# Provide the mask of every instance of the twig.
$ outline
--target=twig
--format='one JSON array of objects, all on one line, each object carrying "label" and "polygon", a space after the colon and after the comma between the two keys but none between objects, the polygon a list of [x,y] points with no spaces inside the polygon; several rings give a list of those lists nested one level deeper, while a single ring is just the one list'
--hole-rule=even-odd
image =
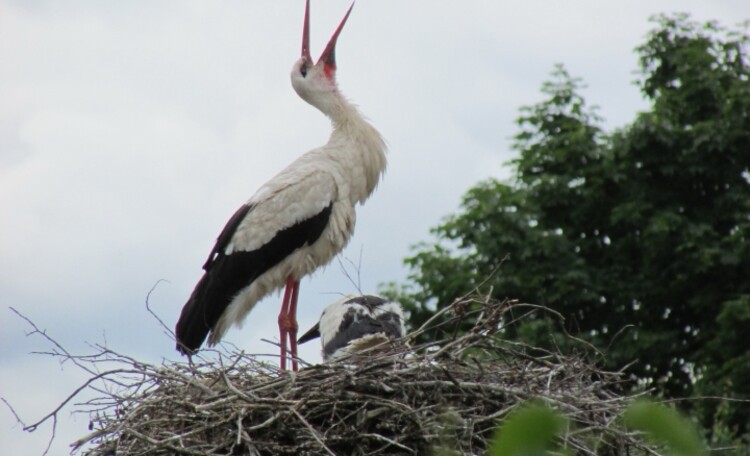
[{"label": "twig", "polygon": [[164,322],[150,307],[150,298],[152,294],[161,282],[169,283],[169,281],[165,279],[160,279],[156,281],[156,282],[148,292],[145,299],[145,306],[147,311],[159,324],[162,328],[170,337],[174,341],[176,341],[176,336],[173,330],[167,325]]},{"label": "twig", "polygon": [[[78,367],[91,374],[97,373],[93,371],[87,366],[78,362],[75,356],[73,356],[54,339],[47,334],[45,330],[40,330],[34,322],[13,307],[8,308],[33,328],[32,332],[25,334],[28,336],[39,334],[61,352],[63,357],[63,362],[69,360],[75,364]],[[51,353],[56,356],[60,356],[60,353]]]},{"label": "twig", "polygon": [[313,437],[328,454],[332,456],[336,456],[336,454],[324,443],[320,437],[317,432],[301,414],[293,407],[289,407],[289,410],[296,415],[299,420],[303,423]]},{"label": "twig", "polygon": [[52,411],[36,422],[28,426],[24,426],[23,430],[29,432],[34,432],[41,424],[50,419],[56,420],[57,414],[63,408],[82,391],[88,387],[92,383],[108,376],[120,373],[132,373],[137,371],[126,369],[115,369],[117,370],[108,371],[94,376],[89,379],[71,393],[56,407]]},{"label": "twig", "polygon": [[[340,268],[342,272],[349,281],[355,288],[359,294],[364,294],[361,289],[361,268],[363,253],[363,246],[362,244],[358,257],[358,261],[356,265],[349,257],[337,256],[337,260]],[[352,267],[356,273],[356,281],[354,280],[346,266],[344,264],[344,260]]]},{"label": "twig", "polygon": [[108,433],[111,430],[105,429],[99,429],[85,436],[80,438],[73,442],[69,445],[73,450],[77,449],[91,441]]},{"label": "twig", "polygon": [[409,453],[416,454],[414,449],[408,447],[382,435],[374,433],[367,433],[362,435],[362,437],[370,437],[379,440],[383,441],[389,444],[400,448],[409,452]]},{"label": "twig", "polygon": [[7,407],[16,419],[17,423],[21,424],[21,425],[24,429],[26,426],[10,403],[3,397],[4,398],[0,398],[2,401]]}]

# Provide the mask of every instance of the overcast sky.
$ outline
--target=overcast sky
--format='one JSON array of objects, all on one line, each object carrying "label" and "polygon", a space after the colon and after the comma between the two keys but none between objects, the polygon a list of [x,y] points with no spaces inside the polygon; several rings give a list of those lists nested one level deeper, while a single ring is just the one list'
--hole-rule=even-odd
[{"label": "overcast sky", "polygon": [[[32,422],[44,415],[85,379],[76,368],[30,352],[51,348],[41,338],[24,336],[30,328],[9,309],[12,305],[75,354],[91,353],[88,343],[105,343],[113,349],[152,363],[179,359],[170,340],[143,306],[148,291],[163,278],[149,300],[154,311],[171,327],[200,274],[203,263],[225,221],[256,189],[297,156],[325,142],[331,130],[327,118],[298,98],[289,84],[289,70],[299,55],[304,1],[132,1],[128,2],[0,0],[0,395],[12,403],[25,421]],[[358,212],[356,234],[343,254],[345,267],[364,292],[376,292],[379,283],[404,280],[407,271],[401,263],[413,244],[430,239],[428,229],[457,209],[462,194],[480,179],[508,177],[501,164],[514,156],[510,148],[519,107],[541,100],[540,87],[558,61],[589,85],[583,92],[588,103],[598,105],[608,130],[624,125],[647,106],[633,83],[637,61],[633,51],[651,27],[648,17],[659,12],[688,11],[698,20],[716,19],[728,26],[750,18],[748,1],[574,1],[472,2],[359,0],[342,34],[337,49],[339,86],[389,141],[389,169],[375,194]],[[302,332],[314,323],[325,305],[358,289],[336,261],[325,270],[302,280],[299,319]],[[277,352],[260,338],[278,339],[276,322],[281,296],[273,295],[256,306],[242,330],[232,329],[225,339],[252,353]],[[41,455],[49,435],[49,426],[31,434],[23,433],[8,410],[0,403],[0,445],[8,455]],[[311,1],[312,54],[317,57],[349,5],[345,0]],[[67,444],[87,433],[88,418],[64,410],[51,454],[67,454]],[[317,362],[319,345],[311,342],[299,351],[304,358]]]}]

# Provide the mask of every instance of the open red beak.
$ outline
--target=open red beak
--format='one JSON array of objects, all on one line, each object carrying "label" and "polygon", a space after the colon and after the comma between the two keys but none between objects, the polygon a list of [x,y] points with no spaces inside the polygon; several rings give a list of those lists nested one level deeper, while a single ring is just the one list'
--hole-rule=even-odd
[{"label": "open red beak", "polygon": [[304,19],[303,34],[301,57],[307,58],[312,64],[313,62],[310,54],[309,41],[309,0],[306,0],[306,7]]},{"label": "open red beak", "polygon": [[[336,68],[335,55],[335,48],[338,37],[344,26],[354,5],[353,2],[346,14],[335,31],[318,60],[318,63],[323,62],[327,73],[334,72]],[[309,37],[309,0],[306,0],[306,8],[304,21],[303,34],[302,51],[301,55],[306,58],[312,63],[312,59],[310,54]]]}]

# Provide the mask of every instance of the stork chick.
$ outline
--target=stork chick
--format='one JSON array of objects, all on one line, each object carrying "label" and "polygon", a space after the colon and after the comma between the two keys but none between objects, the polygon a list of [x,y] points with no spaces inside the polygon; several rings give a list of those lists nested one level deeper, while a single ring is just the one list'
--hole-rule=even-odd
[{"label": "stork chick", "polygon": [[326,307],[323,311],[319,322],[298,339],[299,344],[321,337],[322,355],[324,360],[333,359],[346,355],[360,353],[389,340],[403,337],[405,333],[402,307],[397,302],[390,302],[377,296],[366,295],[354,297],[349,296]]}]

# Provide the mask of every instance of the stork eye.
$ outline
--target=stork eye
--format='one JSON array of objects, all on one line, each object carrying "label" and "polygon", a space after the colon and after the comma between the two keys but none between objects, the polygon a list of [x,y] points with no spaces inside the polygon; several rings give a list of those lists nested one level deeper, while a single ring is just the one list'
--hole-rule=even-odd
[{"label": "stork eye", "polygon": [[307,63],[305,62],[303,62],[300,68],[300,75],[301,73],[302,77],[306,77],[308,68],[307,67]]}]

